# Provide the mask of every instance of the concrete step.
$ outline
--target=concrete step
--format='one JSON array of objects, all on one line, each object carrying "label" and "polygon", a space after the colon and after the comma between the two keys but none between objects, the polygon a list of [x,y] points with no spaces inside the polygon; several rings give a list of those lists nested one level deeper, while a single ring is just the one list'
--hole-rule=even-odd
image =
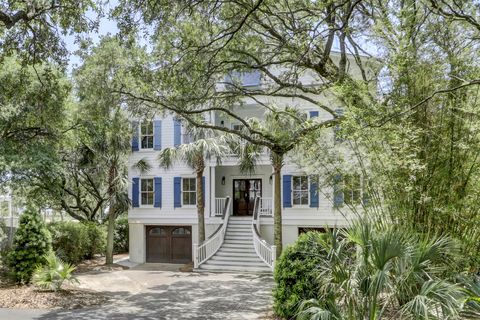
[{"label": "concrete step", "polygon": [[263,267],[256,267],[234,266],[222,266],[212,265],[202,264],[197,271],[218,272],[239,272],[246,273],[244,272],[251,273],[267,273],[271,274],[272,273],[271,269],[267,266]]},{"label": "concrete step", "polygon": [[251,225],[251,220],[229,220],[229,225]]},{"label": "concrete step", "polygon": [[253,240],[244,239],[234,240],[226,239],[224,242],[224,244],[238,244],[253,245]]},{"label": "concrete step", "polygon": [[253,244],[253,242],[248,243],[250,244],[240,243],[225,243],[225,241],[221,247],[221,248],[230,250],[230,249],[234,248],[239,249],[246,249],[251,250],[249,249],[254,249]]},{"label": "concrete step", "polygon": [[253,239],[252,235],[228,235],[228,233],[225,237],[225,240],[244,240],[253,241]]},{"label": "concrete step", "polygon": [[223,246],[217,251],[218,253],[222,252],[223,253],[231,253],[252,254],[250,253],[256,254],[253,245],[252,246],[242,247],[223,247]]},{"label": "concrete step", "polygon": [[227,230],[226,235],[227,236],[245,236],[250,237],[252,236],[252,232],[228,232]]},{"label": "concrete step", "polygon": [[203,264],[208,265],[229,266],[234,266],[255,267],[261,267],[266,266],[268,267],[264,262],[259,259],[255,261],[241,261],[221,260],[217,260],[209,259]]},{"label": "concrete step", "polygon": [[251,232],[251,226],[245,225],[245,227],[242,227],[229,225],[227,228],[227,231],[231,231],[244,232]]},{"label": "concrete step", "polygon": [[215,255],[216,256],[235,257],[253,257],[258,258],[257,254],[255,252],[253,248],[252,251],[241,252],[233,251],[224,251],[218,250]]},{"label": "concrete step", "polygon": [[229,256],[219,255],[215,254],[209,261],[220,261],[229,262],[233,261],[246,262],[246,263],[250,262],[254,262],[256,263],[261,262],[263,263],[258,256]]}]

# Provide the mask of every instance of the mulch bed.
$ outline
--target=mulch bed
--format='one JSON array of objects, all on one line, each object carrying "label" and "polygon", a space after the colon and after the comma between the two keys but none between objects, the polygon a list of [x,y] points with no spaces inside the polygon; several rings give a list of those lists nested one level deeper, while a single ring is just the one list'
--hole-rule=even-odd
[{"label": "mulch bed", "polygon": [[[76,309],[99,305],[103,304],[109,300],[108,296],[101,292],[92,291],[78,288],[70,284],[65,284],[62,290],[56,292],[43,290],[33,285],[26,285],[22,286],[14,284],[5,277],[5,270],[0,269],[0,308],[31,309]],[[105,266],[105,257],[98,256],[90,260],[86,260],[79,264],[75,272],[76,274],[95,271],[113,271],[127,269],[129,268],[116,264]],[[121,255],[116,255],[115,259],[123,257]]]}]

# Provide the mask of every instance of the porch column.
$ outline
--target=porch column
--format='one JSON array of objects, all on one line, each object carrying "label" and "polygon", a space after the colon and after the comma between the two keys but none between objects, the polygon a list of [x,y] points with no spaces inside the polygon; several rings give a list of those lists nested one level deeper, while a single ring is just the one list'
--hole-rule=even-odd
[{"label": "porch column", "polygon": [[211,166],[210,167],[210,217],[213,217],[215,214],[215,200],[216,196],[215,177],[215,167]]}]

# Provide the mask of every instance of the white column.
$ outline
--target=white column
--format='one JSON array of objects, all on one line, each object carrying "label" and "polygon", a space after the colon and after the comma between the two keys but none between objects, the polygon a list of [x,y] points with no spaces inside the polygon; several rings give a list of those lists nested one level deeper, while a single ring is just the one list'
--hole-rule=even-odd
[{"label": "white column", "polygon": [[215,177],[215,167],[211,166],[210,167],[210,212],[210,217],[213,217],[215,214],[215,200],[216,196]]}]

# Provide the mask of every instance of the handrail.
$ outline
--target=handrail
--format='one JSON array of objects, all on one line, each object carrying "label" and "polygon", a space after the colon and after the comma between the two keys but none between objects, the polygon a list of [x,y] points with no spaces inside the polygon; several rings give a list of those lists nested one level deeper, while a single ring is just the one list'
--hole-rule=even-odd
[{"label": "handrail", "polygon": [[252,224],[252,228],[253,240],[255,251],[260,259],[268,265],[273,272],[276,258],[276,246],[268,244],[265,240],[261,238],[259,231],[260,227],[260,219],[258,214],[260,205],[260,197],[255,198],[254,206]]},{"label": "handrail", "polygon": [[271,198],[267,198],[261,197],[259,203],[259,215],[262,216],[273,216],[273,199]]},{"label": "handrail", "polygon": [[197,268],[203,263],[216,253],[223,243],[228,224],[230,213],[230,198],[227,196],[224,209],[222,216],[223,222],[212,235],[201,244],[193,244],[193,254],[194,268]]},{"label": "handrail", "polygon": [[223,211],[225,208],[225,202],[227,198],[225,197],[223,198],[215,198],[214,215],[215,216],[223,216]]}]

